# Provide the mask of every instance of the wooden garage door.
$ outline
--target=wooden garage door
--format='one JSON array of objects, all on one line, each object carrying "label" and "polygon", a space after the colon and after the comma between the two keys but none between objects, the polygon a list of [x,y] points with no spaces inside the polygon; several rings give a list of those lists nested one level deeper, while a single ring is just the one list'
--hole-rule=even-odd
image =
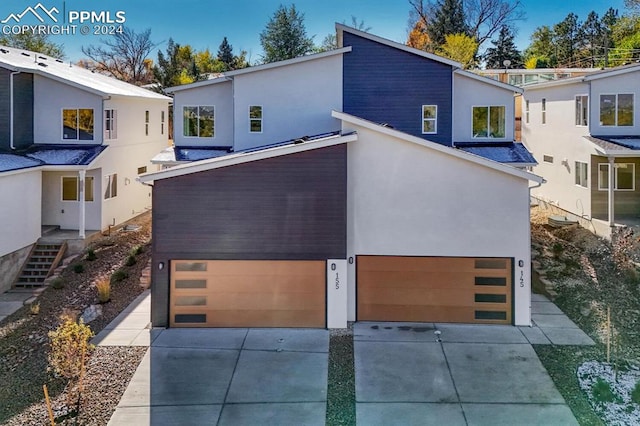
[{"label": "wooden garage door", "polygon": [[357,256],[357,320],[394,321],[482,323],[512,324],[512,260],[507,258],[456,258],[377,256]]},{"label": "wooden garage door", "polygon": [[323,261],[205,261],[173,260],[171,266],[170,325],[174,327],[325,327],[326,323],[326,265]]}]

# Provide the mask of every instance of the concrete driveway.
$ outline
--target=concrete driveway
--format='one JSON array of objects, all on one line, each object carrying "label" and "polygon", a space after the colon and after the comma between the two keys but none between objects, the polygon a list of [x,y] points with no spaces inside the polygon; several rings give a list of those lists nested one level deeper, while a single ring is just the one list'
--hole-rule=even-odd
[{"label": "concrete driveway", "polygon": [[327,330],[303,329],[167,329],[152,332],[152,343],[131,381],[110,421],[110,425],[290,425],[325,425],[329,334]]},{"label": "concrete driveway", "polygon": [[492,425],[579,425],[529,343],[519,328],[510,326],[496,326],[440,324],[356,323],[354,329],[354,345],[356,384],[356,412],[358,425]]}]

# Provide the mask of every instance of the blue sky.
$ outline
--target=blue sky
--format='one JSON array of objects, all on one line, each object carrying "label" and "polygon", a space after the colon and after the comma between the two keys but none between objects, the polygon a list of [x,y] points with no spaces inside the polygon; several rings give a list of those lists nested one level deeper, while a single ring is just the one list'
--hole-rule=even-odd
[{"label": "blue sky", "polygon": [[[315,36],[314,40],[318,45],[326,35],[334,31],[334,22],[345,22],[349,25],[352,15],[364,21],[374,34],[399,42],[406,42],[409,7],[408,0],[298,0],[294,2],[274,0],[123,0],[40,0],[43,6],[49,10],[55,6],[60,12],[81,11],[92,12],[109,11],[113,17],[116,11],[125,11],[126,25],[139,31],[148,28],[152,29],[152,40],[158,43],[163,51],[170,36],[180,44],[190,44],[197,49],[209,48],[215,54],[223,37],[227,36],[236,53],[245,49],[251,62],[259,60],[262,53],[259,36],[269,18],[281,3],[287,5],[295,2],[297,8],[305,14],[305,22],[308,34]],[[624,0],[592,0],[570,1],[546,0],[522,0],[527,19],[519,22],[516,43],[521,50],[529,44],[531,33],[539,26],[552,25],[562,20],[569,12],[575,12],[582,21],[592,9],[601,15],[611,6],[624,13]],[[99,43],[100,36],[79,34],[81,24],[77,24],[76,35],[55,35],[51,37],[53,41],[64,44],[68,60],[76,61],[82,58],[81,46]],[[35,7],[39,0],[0,2],[0,22],[12,13],[19,14],[29,6]],[[19,24],[38,24],[37,20],[32,16],[25,16]],[[89,29],[93,32],[93,25],[89,23]],[[156,59],[156,51],[151,56]],[[10,25],[17,25],[11,20]]]}]

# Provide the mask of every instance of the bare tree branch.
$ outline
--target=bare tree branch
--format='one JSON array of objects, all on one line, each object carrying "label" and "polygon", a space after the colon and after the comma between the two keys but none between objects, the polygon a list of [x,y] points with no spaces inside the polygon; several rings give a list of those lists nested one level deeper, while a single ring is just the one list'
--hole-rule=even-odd
[{"label": "bare tree branch", "polygon": [[524,19],[525,15],[522,4],[519,0],[512,1],[508,0],[465,0],[465,9],[466,19],[472,33],[471,35],[475,37],[479,45],[490,39],[504,26],[510,27],[515,30],[513,24],[517,21]]}]

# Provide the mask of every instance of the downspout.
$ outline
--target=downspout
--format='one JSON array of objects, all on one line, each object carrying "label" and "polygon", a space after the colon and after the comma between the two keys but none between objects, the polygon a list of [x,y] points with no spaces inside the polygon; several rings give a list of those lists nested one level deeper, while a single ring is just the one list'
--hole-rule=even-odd
[{"label": "downspout", "polygon": [[608,219],[611,230],[615,227],[615,214],[614,203],[615,199],[614,197],[615,175],[615,157],[611,156],[608,159],[608,197]]},{"label": "downspout", "polygon": [[10,149],[15,151],[14,140],[14,76],[21,73],[21,71],[15,71],[10,73],[9,97],[10,99],[10,115],[9,119],[10,123]]},{"label": "downspout", "polygon": [[[529,258],[530,271],[529,278],[530,287],[528,304],[529,308],[529,325],[531,328],[532,324],[531,320],[532,314],[532,306],[531,295],[533,284],[533,269],[531,255]],[[529,205],[531,202],[531,190],[539,187],[547,181],[543,179],[534,186],[528,187],[529,193]],[[530,230],[527,234],[528,241],[527,242],[527,247],[531,247],[531,233]],[[530,212],[530,205],[529,210]]]}]

